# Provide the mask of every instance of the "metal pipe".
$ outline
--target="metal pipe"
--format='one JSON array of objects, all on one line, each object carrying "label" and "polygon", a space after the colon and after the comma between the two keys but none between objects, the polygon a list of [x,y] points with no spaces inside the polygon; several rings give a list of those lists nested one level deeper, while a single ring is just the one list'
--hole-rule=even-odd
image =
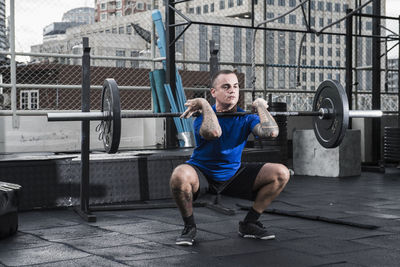
[{"label": "metal pipe", "polygon": [[17,106],[17,99],[16,76],[16,65],[15,42],[15,1],[11,0],[10,3],[10,45],[11,57],[10,61],[11,89],[11,108],[13,113],[12,126],[13,128],[17,128],[19,127],[19,123],[18,118],[16,114]]},{"label": "metal pipe", "polygon": [[352,118],[380,118],[383,116],[383,112],[380,110],[349,110],[349,117]]}]

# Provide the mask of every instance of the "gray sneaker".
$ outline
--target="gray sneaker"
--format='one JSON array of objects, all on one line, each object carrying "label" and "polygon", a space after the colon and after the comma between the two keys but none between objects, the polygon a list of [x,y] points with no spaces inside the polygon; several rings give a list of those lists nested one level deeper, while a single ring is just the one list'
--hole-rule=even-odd
[{"label": "gray sneaker", "polygon": [[243,221],[239,222],[239,235],[244,238],[250,238],[266,240],[272,239],[276,238],[274,234],[268,232],[261,222],[257,221],[258,222],[241,222]]},{"label": "gray sneaker", "polygon": [[185,225],[185,226],[181,234],[176,240],[176,244],[179,245],[185,246],[189,246],[193,245],[194,240],[196,235],[196,226],[194,225]]}]

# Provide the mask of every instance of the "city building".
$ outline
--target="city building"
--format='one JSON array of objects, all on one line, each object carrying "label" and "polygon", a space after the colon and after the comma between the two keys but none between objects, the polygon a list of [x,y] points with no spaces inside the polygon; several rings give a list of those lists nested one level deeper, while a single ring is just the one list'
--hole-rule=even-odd
[{"label": "city building", "polygon": [[399,59],[397,58],[391,58],[393,59],[388,59],[388,66],[389,72],[388,70],[386,74],[387,76],[385,80],[386,82],[387,80],[387,88],[388,92],[398,92],[399,85],[398,84],[398,77]]},{"label": "city building", "polygon": [[132,0],[95,0],[95,7],[96,11],[95,20],[96,22],[100,21],[104,21],[116,17],[120,17],[152,9],[151,0],[142,0],[138,1]]},{"label": "city building", "polygon": [[[8,32],[6,26],[6,21],[5,0],[0,0],[0,49],[1,51],[5,51],[9,49]],[[5,60],[5,56],[4,55],[0,55],[0,60]]]}]

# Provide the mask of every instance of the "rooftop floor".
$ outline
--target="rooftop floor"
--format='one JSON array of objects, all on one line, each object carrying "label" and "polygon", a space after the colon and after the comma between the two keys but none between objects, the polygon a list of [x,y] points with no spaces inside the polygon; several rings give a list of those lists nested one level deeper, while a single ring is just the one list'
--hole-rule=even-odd
[{"label": "rooftop floor", "polygon": [[[360,177],[340,178],[294,176],[280,196],[269,207],[269,212],[262,215],[261,220],[276,235],[276,239],[266,241],[242,239],[237,234],[238,222],[244,218],[246,211],[239,208],[236,204],[250,206],[251,202],[222,196],[223,205],[236,209],[236,215],[230,216],[220,214],[207,208],[195,208],[195,217],[198,228],[196,243],[191,247],[181,247],[174,244],[175,240],[182,228],[182,222],[177,208],[96,212],[97,223],[86,223],[72,209],[19,212],[19,229],[16,235],[0,241],[0,266],[133,266],[309,266],[400,266],[400,205],[399,201],[400,181],[400,169],[386,169],[386,174],[365,172]],[[290,213],[291,217],[275,213]]]}]

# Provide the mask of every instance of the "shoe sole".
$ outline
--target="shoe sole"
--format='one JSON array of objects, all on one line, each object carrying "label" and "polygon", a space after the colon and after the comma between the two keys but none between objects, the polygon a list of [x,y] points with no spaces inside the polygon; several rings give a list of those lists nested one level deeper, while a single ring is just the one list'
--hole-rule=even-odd
[{"label": "shoe sole", "polygon": [[275,235],[270,235],[262,237],[257,236],[253,235],[244,234],[240,232],[239,231],[239,236],[243,237],[244,238],[250,238],[254,239],[267,240],[275,239]]},{"label": "shoe sole", "polygon": [[192,242],[188,241],[178,241],[177,240],[176,245],[185,246],[192,246],[193,244],[193,240]]}]

